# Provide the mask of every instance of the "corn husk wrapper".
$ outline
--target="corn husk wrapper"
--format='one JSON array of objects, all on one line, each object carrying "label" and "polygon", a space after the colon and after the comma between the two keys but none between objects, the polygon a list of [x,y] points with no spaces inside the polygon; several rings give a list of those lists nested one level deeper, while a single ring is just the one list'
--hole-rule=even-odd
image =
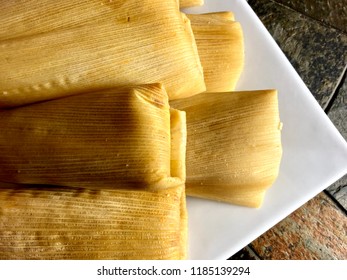
[{"label": "corn husk wrapper", "polygon": [[220,12],[214,12],[202,14],[203,15],[208,15],[210,18],[221,19],[232,21],[235,21],[235,17],[233,12],[229,11],[224,11]]},{"label": "corn husk wrapper", "polygon": [[[184,158],[185,152],[178,149],[185,149],[185,113],[171,109],[171,119],[167,95],[163,87],[157,84],[136,87],[131,90],[111,90],[78,95],[9,110],[0,111],[0,148],[1,152],[0,161],[0,181],[12,183],[31,184],[46,184],[81,187],[105,187],[114,186],[126,188],[165,188],[182,184],[186,172],[180,170],[185,168]],[[174,124],[171,132],[170,120]]]},{"label": "corn husk wrapper", "polygon": [[181,8],[184,8],[198,6],[202,6],[204,4],[204,0],[179,0],[179,4]]},{"label": "corn husk wrapper", "polygon": [[186,191],[188,195],[252,207],[260,207],[266,191],[274,182],[278,174],[282,154],[281,141],[281,126],[278,109],[277,92],[273,90],[254,91],[223,93],[208,93],[185,99],[173,101],[171,105],[176,108],[186,111],[187,117]]},{"label": "corn husk wrapper", "polygon": [[187,136],[186,117],[186,113],[172,108],[170,108],[170,119],[171,145],[170,166],[171,176],[179,178],[184,183],[186,179],[186,150]]},{"label": "corn husk wrapper", "polygon": [[203,69],[206,87],[207,92],[225,92],[234,90],[242,72],[244,67],[244,42],[242,29],[240,23],[233,21],[233,14],[230,12],[219,12],[221,13],[197,14],[191,14],[187,15],[191,22],[192,27]]},{"label": "corn husk wrapper", "polygon": [[118,190],[96,190],[75,188],[24,186],[0,186],[0,259],[78,259],[185,259],[187,247],[187,215],[183,185],[158,191]]},{"label": "corn husk wrapper", "polygon": [[[53,29],[57,19],[52,20],[53,27],[37,31],[33,34],[7,39],[0,41],[1,48],[0,55],[0,108],[18,106],[75,94],[115,87],[129,86],[159,82],[164,83],[170,99],[187,97],[205,91],[205,87],[201,65],[189,20],[178,10],[176,1],[148,1],[130,0],[113,10],[114,17],[107,15],[101,20],[82,25],[70,26]],[[62,22],[64,23],[68,14],[63,13]],[[61,10],[50,9],[50,13],[56,13]],[[35,16],[30,22],[35,21]]]},{"label": "corn husk wrapper", "polygon": [[167,0],[163,6],[162,0],[58,0],[42,0],[38,1],[34,0],[9,1],[5,0],[0,0],[0,4],[2,13],[0,20],[1,27],[0,32],[0,40],[5,40],[49,32],[60,29],[68,29],[83,25],[92,25],[107,19],[119,22],[126,22],[143,17],[144,13],[148,13],[155,18],[162,18],[163,13],[168,13],[169,17],[173,14],[172,11],[177,12],[178,8],[178,4],[177,0]]}]

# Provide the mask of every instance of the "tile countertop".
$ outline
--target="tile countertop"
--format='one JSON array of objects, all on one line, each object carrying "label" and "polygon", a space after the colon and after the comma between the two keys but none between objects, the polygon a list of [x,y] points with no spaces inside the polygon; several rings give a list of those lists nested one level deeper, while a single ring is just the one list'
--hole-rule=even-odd
[{"label": "tile countertop", "polygon": [[[347,0],[248,0],[248,2],[285,54],[314,96],[345,139],[347,138]],[[229,259],[289,259],[293,260],[306,259],[332,259],[347,260],[347,175],[321,193],[234,255]]]}]

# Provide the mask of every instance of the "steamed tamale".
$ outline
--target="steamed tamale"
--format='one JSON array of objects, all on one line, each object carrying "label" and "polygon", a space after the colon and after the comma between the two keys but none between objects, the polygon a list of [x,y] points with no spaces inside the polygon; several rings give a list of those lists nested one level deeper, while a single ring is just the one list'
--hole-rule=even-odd
[{"label": "steamed tamale", "polygon": [[170,111],[167,95],[164,88],[159,84],[155,84],[136,87],[130,90],[110,90],[83,94],[6,110],[0,111],[0,181],[4,182],[30,184],[46,184],[83,187],[104,187],[115,186],[127,188],[134,186],[145,188],[157,188],[168,187],[168,180],[172,185],[184,183],[184,151],[178,150],[185,148],[184,112],[172,111],[173,132],[170,128]]},{"label": "steamed tamale", "polygon": [[198,14],[192,14],[186,15],[190,20],[196,42],[201,63],[203,68],[206,87],[208,92],[222,92],[234,90],[244,66],[244,46],[242,29],[240,23],[233,21],[233,14],[230,12],[220,12],[221,13]]},{"label": "steamed tamale", "polygon": [[185,259],[187,246],[187,217],[185,201],[184,186],[179,186],[158,191],[120,190],[97,190],[76,188],[0,185],[0,259],[124,259]]},{"label": "steamed tamale", "polygon": [[[44,33],[60,29],[67,29],[82,25],[90,24],[92,25],[108,18],[114,21],[127,22],[133,20],[137,20],[146,13],[150,13],[152,17],[162,17],[163,13],[170,15],[178,11],[178,0],[169,0],[165,1],[159,0],[65,0],[55,0],[23,0],[17,1],[0,0],[1,12],[0,23],[1,27],[0,32],[0,40],[4,40]],[[164,1],[166,5],[162,5]]]},{"label": "steamed tamale", "polygon": [[281,145],[281,126],[278,109],[277,92],[273,90],[252,91],[223,93],[206,93],[189,98],[174,101],[170,104],[177,109],[186,111],[187,121],[186,190],[188,195],[216,200],[253,207],[259,207],[262,203],[265,192],[274,182],[278,175],[282,152]]},{"label": "steamed tamale", "polygon": [[233,13],[234,12],[228,11],[224,11],[222,12],[215,12],[207,13],[204,15],[208,15],[212,18],[223,19],[231,21],[235,21],[235,17]]},{"label": "steamed tamale", "polygon": [[[175,0],[163,1],[149,1],[129,0],[127,1],[116,1],[100,10],[96,9],[94,17],[92,7],[84,1],[82,6],[86,8],[78,13],[91,13],[91,19],[85,24],[79,23],[74,25],[74,19],[69,17],[68,9],[64,6],[78,7],[77,1],[51,2],[49,13],[45,13],[44,22],[52,23],[46,29],[44,25],[36,24],[37,17],[41,17],[42,13],[34,11],[32,17],[28,13],[24,26],[30,26],[30,21],[34,25],[29,34],[8,38],[4,35],[4,39],[0,41],[0,108],[17,106],[84,92],[122,86],[145,84],[159,82],[163,82],[171,99],[186,97],[199,93],[205,90],[202,70],[189,20],[179,11]],[[15,30],[18,23],[21,27],[21,21],[17,20],[11,25],[11,29]],[[60,17],[63,27],[59,27],[56,15],[61,11]],[[103,10],[107,8],[107,13],[103,17]],[[36,30],[37,25],[43,29]],[[92,3],[101,1],[89,1]]]},{"label": "steamed tamale", "polygon": [[202,6],[204,4],[204,0],[179,0],[179,4],[181,8],[184,8],[198,6]]},{"label": "steamed tamale", "polygon": [[196,22],[202,23],[206,22],[206,18],[214,20],[214,19],[218,20],[222,20],[235,21],[235,17],[233,12],[229,11],[222,11],[220,12],[214,12],[199,14],[187,14],[188,17],[196,15],[197,16],[204,16],[201,18],[199,17],[196,18],[196,20],[200,19],[202,20],[198,21]]}]

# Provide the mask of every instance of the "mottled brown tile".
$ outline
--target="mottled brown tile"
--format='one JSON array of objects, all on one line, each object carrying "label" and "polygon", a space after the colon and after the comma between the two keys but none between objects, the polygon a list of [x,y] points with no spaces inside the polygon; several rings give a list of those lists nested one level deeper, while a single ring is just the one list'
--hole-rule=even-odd
[{"label": "mottled brown tile", "polygon": [[[328,115],[339,131],[343,137],[347,140],[347,78],[345,77],[340,88],[337,93],[336,99],[334,99],[331,107],[329,110]],[[333,195],[338,202],[347,210],[347,175],[346,175],[327,189],[331,195]]]},{"label": "mottled brown tile", "polygon": [[259,260],[258,256],[256,255],[252,249],[248,246],[247,246],[242,249],[229,258],[228,260]]},{"label": "mottled brown tile", "polygon": [[333,27],[341,30],[347,33],[347,0],[272,0],[283,4],[309,16]]},{"label": "mottled brown tile", "polygon": [[248,2],[257,14],[276,41],[296,70],[323,108],[327,105],[337,85],[339,78],[347,63],[347,35],[342,32],[319,23],[319,22],[280,4],[267,0],[249,0]]},{"label": "mottled brown tile", "polygon": [[251,246],[262,259],[289,259],[294,260],[317,259],[338,259],[343,260],[347,259],[347,219],[344,213],[323,193],[321,193],[264,234],[252,242]]}]

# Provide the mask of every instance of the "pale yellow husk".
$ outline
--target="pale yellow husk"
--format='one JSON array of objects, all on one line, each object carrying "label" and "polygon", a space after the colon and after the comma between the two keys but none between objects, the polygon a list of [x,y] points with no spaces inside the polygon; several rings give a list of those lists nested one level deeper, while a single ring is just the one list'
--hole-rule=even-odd
[{"label": "pale yellow husk", "polygon": [[278,175],[282,153],[281,140],[281,125],[279,117],[277,94],[276,90],[253,91],[222,93],[206,93],[185,99],[172,101],[171,105],[175,108],[186,111],[187,120],[186,193],[189,195],[252,207],[260,207],[267,189],[272,186]]},{"label": "pale yellow husk", "polygon": [[186,121],[186,113],[172,108],[170,108],[170,121],[171,143],[171,164],[170,168],[171,172],[171,176],[179,178],[184,182],[186,178],[186,164],[185,160],[186,152],[187,134]]},{"label": "pale yellow husk", "polygon": [[233,12],[229,11],[222,11],[224,12],[220,12],[206,13],[211,17],[217,18],[221,19],[220,18],[231,21],[235,21],[235,17]]},{"label": "pale yellow husk", "polygon": [[[49,1],[46,13],[39,13],[43,8],[34,9],[36,3],[27,11],[19,7],[17,13],[9,15],[15,19],[0,42],[0,108],[17,106],[84,92],[122,86],[145,84],[159,82],[164,83],[170,99],[187,97],[205,91],[205,87],[202,69],[190,23],[184,14],[180,13],[175,0],[165,1],[151,1],[130,0],[126,1],[115,1],[109,4],[98,1],[83,1],[82,10],[78,9],[80,1]],[[82,20],[75,22],[77,14],[83,14]],[[2,14],[8,14],[11,9],[7,8]],[[25,29],[17,32],[18,26]],[[98,9],[95,2],[102,4]],[[33,28],[27,28],[32,22]],[[23,13],[23,24],[20,19]],[[10,3],[4,5],[12,7]],[[41,24],[36,23],[37,18]],[[7,38],[6,34],[12,37]]]},{"label": "pale yellow husk", "polygon": [[[13,183],[32,184],[46,184],[81,187],[106,187],[115,186],[125,188],[153,188],[157,189],[166,188],[182,184],[185,178],[184,163],[186,134],[185,127],[185,113],[173,110],[171,119],[167,95],[162,85],[158,84],[139,86],[130,90],[111,90],[82,94],[8,110],[0,111],[0,148],[1,152],[0,161],[0,181]],[[171,132],[170,118],[173,128]]]},{"label": "pale yellow husk", "polygon": [[93,190],[74,188],[0,185],[0,259],[40,259],[44,260],[73,259],[103,260],[108,259],[185,259],[187,248],[187,215],[183,185],[159,191],[113,190]]},{"label": "pale yellow husk", "polygon": [[202,6],[204,4],[204,0],[179,0],[179,4],[181,8],[184,8],[198,6]]},{"label": "pale yellow husk", "polygon": [[215,13],[196,15],[187,15],[190,20],[204,73],[206,88],[207,92],[218,92],[233,91],[236,86],[244,67],[244,45],[243,32],[240,23],[233,21],[233,14],[230,12],[223,12],[219,13]]},{"label": "pale yellow husk", "polygon": [[149,13],[153,17],[162,17],[163,12],[172,15],[172,11],[178,12],[178,0],[166,0],[164,5],[162,0],[57,0],[28,0],[14,1],[0,0],[0,4],[2,13],[0,20],[1,27],[0,32],[0,40],[4,40],[44,33],[60,29],[67,29],[79,26],[103,21],[107,18],[118,22],[127,22],[133,20],[137,20],[145,14],[143,13]]}]

